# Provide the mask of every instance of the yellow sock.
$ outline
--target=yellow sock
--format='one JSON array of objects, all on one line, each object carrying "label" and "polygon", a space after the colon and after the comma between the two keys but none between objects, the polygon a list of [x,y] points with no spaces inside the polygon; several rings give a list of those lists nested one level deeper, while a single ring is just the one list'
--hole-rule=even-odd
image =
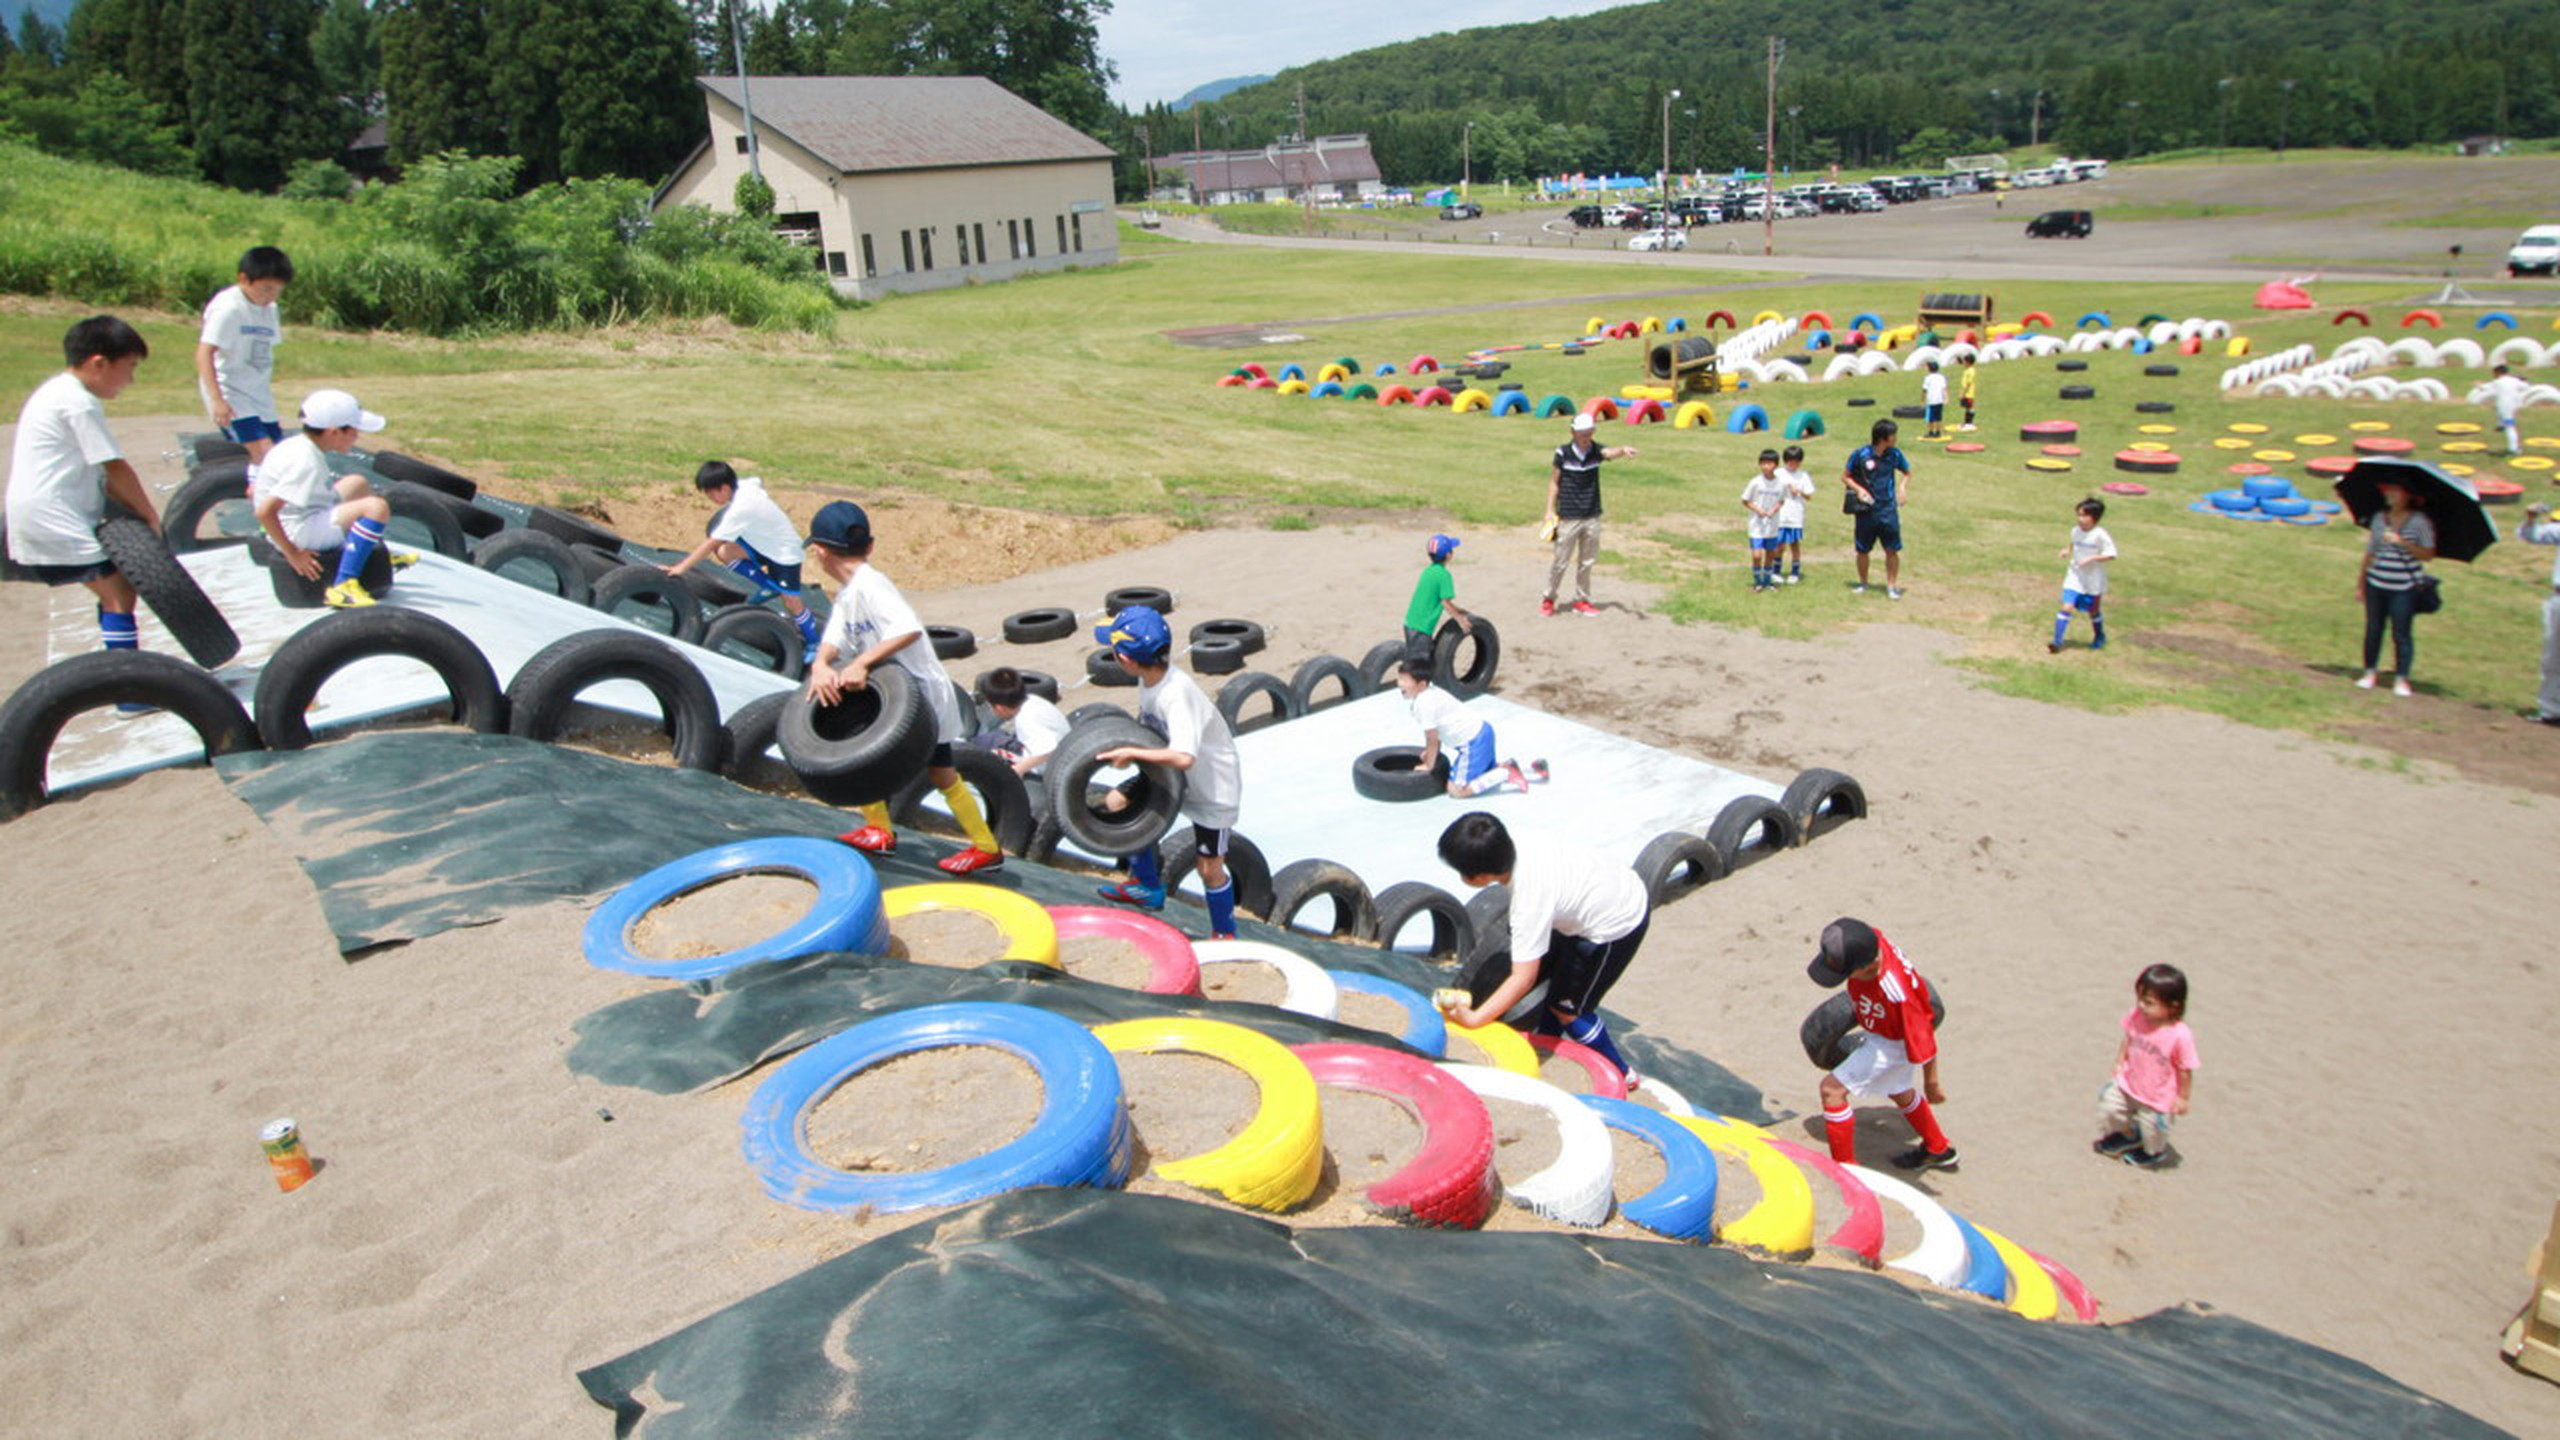
[{"label": "yellow sock", "polygon": [[884,801],[860,806],[858,811],[869,824],[894,833],[894,828],[888,804]]},{"label": "yellow sock", "polygon": [[965,783],[956,780],[939,792],[966,836],[977,849],[990,853],[1002,853],[984,816],[976,796]]}]

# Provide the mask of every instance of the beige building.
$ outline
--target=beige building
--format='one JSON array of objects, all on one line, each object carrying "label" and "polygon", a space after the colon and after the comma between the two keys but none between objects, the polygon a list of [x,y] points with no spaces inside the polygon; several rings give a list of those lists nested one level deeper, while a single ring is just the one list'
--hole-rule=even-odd
[{"label": "beige building", "polygon": [[753,104],[756,157],[776,196],[776,227],[807,241],[839,290],[863,299],[1117,260],[1112,150],[982,77],[760,77],[700,76],[708,111],[708,137],[658,191],[657,206],[692,204],[733,212],[735,188],[751,164],[745,106]]}]

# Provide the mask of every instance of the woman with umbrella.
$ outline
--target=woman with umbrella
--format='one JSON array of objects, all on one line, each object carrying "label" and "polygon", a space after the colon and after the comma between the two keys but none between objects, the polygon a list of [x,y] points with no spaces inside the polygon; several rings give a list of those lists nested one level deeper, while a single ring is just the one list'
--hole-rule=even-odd
[{"label": "woman with umbrella", "polygon": [[2495,542],[2495,531],[2467,484],[2427,462],[2390,458],[2360,460],[2337,484],[2338,495],[2369,534],[2356,589],[2366,613],[2362,672],[2355,685],[2365,690],[2376,686],[2381,642],[2387,622],[2394,646],[2395,696],[2413,695],[2409,679],[2414,656],[2413,617],[2439,609],[2434,580],[2424,569],[2424,562],[2439,557],[2467,562]]}]

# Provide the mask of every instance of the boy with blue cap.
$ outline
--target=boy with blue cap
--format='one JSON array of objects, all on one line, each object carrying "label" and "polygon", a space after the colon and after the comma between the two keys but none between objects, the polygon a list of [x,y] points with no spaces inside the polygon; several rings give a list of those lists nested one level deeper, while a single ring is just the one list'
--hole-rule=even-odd
[{"label": "boy with blue cap", "polygon": [[[1138,720],[1166,739],[1161,747],[1125,746],[1102,752],[1096,758],[1108,765],[1159,764],[1185,771],[1187,779],[1182,814],[1192,825],[1213,938],[1233,938],[1236,932],[1234,887],[1223,858],[1241,803],[1241,769],[1232,731],[1215,704],[1190,675],[1170,665],[1172,633],[1164,617],[1150,606],[1129,606],[1094,632],[1097,640],[1108,646],[1122,669],[1138,678]],[[1160,910],[1166,896],[1156,855],[1151,848],[1129,856],[1130,880],[1098,889],[1103,899]]]},{"label": "boy with blue cap", "polygon": [[1457,623],[1464,632],[1472,633],[1472,617],[1454,601],[1454,581],[1448,569],[1448,560],[1461,541],[1446,534],[1433,534],[1426,545],[1427,562],[1418,579],[1404,619],[1405,655],[1413,659],[1427,659],[1432,655],[1434,639],[1444,619]]},{"label": "boy with blue cap", "polygon": [[[923,624],[891,580],[867,563],[874,541],[865,510],[850,501],[834,501],[822,507],[813,518],[805,552],[837,587],[835,604],[806,676],[806,692],[815,705],[832,705],[847,691],[865,689],[870,671],[885,663],[896,663],[911,673],[926,699],[937,739],[927,761],[927,775],[972,846],[936,861],[937,867],[958,876],[1001,867],[1003,856],[975,795],[961,782],[951,746],[970,734],[955,688],[926,638]],[[892,853],[897,842],[885,802],[861,807],[867,825],[840,838],[854,848],[873,853]]]}]

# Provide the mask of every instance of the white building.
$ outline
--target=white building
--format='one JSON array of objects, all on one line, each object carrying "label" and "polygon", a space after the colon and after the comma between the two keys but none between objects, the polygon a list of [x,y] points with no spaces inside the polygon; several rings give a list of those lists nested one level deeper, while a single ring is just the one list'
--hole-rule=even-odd
[{"label": "white building", "polygon": [[[1202,204],[1300,201],[1311,192],[1318,201],[1354,201],[1378,195],[1385,189],[1367,135],[1320,136],[1310,141],[1281,141],[1253,150],[1182,151],[1156,157],[1156,198],[1187,199],[1196,196]],[[1167,172],[1178,178],[1167,183]]]}]

